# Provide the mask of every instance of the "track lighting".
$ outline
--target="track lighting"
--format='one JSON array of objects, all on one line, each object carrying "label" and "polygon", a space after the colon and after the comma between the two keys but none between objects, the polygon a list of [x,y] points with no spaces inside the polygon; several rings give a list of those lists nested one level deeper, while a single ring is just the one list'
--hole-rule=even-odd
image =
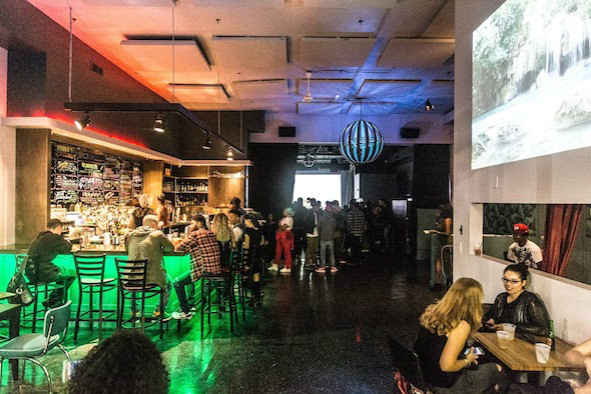
[{"label": "track lighting", "polygon": [[435,109],[435,107],[430,101],[430,99],[427,99],[425,105],[425,110],[428,111]]},{"label": "track lighting", "polygon": [[234,152],[230,149],[228,149],[227,158],[227,160],[234,160],[233,153]]},{"label": "track lighting", "polygon": [[165,131],[164,126],[164,115],[161,113],[159,113],[155,121],[154,128],[153,126],[154,131],[162,133]]},{"label": "track lighting", "polygon": [[75,124],[78,129],[80,131],[90,125],[91,121],[90,117],[87,111],[83,117],[76,120],[75,119]]},{"label": "track lighting", "polygon": [[202,148],[206,150],[210,150],[211,148],[212,142],[209,136],[208,136],[202,147]]}]

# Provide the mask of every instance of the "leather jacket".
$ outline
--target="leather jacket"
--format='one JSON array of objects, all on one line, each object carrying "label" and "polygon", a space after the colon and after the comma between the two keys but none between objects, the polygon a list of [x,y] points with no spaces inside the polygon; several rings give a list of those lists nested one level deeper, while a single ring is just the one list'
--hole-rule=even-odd
[{"label": "leather jacket", "polygon": [[525,291],[512,303],[516,303],[513,307],[513,315],[508,319],[504,319],[509,321],[499,321],[507,304],[508,293],[502,293],[498,295],[491,309],[483,316],[483,324],[492,318],[496,324],[505,323],[511,323],[516,325],[516,333],[520,333],[538,335],[548,337],[550,330],[550,318],[547,310],[542,300],[532,293]]}]

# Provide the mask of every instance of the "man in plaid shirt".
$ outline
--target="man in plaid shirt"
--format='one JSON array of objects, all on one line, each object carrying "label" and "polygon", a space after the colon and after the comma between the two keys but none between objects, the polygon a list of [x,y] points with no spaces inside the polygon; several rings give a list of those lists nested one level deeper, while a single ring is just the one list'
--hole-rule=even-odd
[{"label": "man in plaid shirt", "polygon": [[218,274],[221,272],[220,255],[220,251],[216,236],[213,232],[207,229],[205,218],[201,214],[192,218],[194,231],[190,232],[188,237],[176,246],[176,250],[190,253],[191,263],[191,269],[178,277],[174,281],[174,287],[180,304],[181,312],[177,312],[173,313],[173,318],[178,319],[190,319],[194,315],[191,313],[186,293],[185,286],[190,285],[198,280],[204,274]]}]

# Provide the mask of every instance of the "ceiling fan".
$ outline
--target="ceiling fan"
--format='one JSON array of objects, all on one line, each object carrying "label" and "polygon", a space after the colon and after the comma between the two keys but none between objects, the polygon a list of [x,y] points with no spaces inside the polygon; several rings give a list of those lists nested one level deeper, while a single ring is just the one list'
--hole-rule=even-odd
[{"label": "ceiling fan", "polygon": [[312,75],[312,72],[308,71],[306,72],[307,84],[307,88],[306,95],[303,97],[302,102],[306,103],[310,103],[314,100],[311,94],[310,83]]}]

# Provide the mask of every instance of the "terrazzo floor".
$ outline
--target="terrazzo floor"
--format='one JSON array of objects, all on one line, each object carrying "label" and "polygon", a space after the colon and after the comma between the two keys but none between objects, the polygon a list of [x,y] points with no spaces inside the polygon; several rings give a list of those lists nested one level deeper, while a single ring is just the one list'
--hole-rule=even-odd
[{"label": "terrazzo floor", "polygon": [[[171,393],[392,393],[392,369],[386,338],[388,331],[405,343],[412,344],[418,327],[418,316],[437,295],[427,289],[427,267],[423,264],[389,256],[378,255],[369,257],[366,264],[358,266],[344,266],[335,274],[318,274],[296,269],[290,274],[267,273],[263,305],[256,315],[249,311],[246,322],[242,322],[233,334],[229,332],[227,319],[214,320],[210,331],[202,340],[198,316],[183,324],[180,336],[174,323],[160,341],[156,331],[148,332],[162,352],[171,377]],[[27,367],[24,381],[12,382],[5,362],[0,393],[42,393],[46,391],[42,372],[31,364]],[[55,392],[66,392],[61,380],[63,355],[57,349],[42,360],[48,367],[53,378]],[[74,359],[84,357],[97,333],[84,329],[76,344],[70,337],[65,344]]]}]

